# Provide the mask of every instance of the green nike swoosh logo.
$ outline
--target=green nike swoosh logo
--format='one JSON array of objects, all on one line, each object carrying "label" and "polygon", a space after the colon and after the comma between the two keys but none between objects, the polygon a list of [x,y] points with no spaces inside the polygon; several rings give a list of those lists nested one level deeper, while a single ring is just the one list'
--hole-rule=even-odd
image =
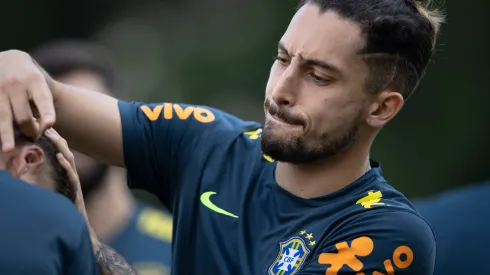
[{"label": "green nike swoosh logo", "polygon": [[215,194],[216,194],[216,192],[210,191],[208,192],[206,192],[201,195],[200,199],[203,205],[204,205],[211,210],[220,214],[228,216],[235,218],[237,218],[239,217],[235,215],[224,210],[220,208],[210,201],[210,197]]}]

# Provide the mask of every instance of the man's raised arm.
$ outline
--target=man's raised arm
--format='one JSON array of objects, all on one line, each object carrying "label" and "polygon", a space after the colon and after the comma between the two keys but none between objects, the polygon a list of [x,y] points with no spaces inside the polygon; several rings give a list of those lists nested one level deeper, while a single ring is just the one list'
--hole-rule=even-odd
[{"label": "man's raised arm", "polygon": [[[56,127],[73,146],[73,148],[108,164],[123,166],[124,162],[122,148],[122,139],[121,124],[117,100],[106,95],[73,87],[56,82],[37,65],[27,53],[15,50],[0,52],[0,137],[3,151],[10,151],[14,149],[13,121],[15,121],[26,135],[35,138],[39,137],[46,129],[51,127],[56,123]],[[34,120],[33,108],[37,111],[39,117]]]},{"label": "man's raised arm", "polygon": [[[38,138],[44,130],[53,126],[68,142],[72,148],[107,164],[127,167],[128,185],[136,189],[144,189],[158,196],[166,206],[170,207],[177,189],[182,188],[180,177],[185,173],[187,168],[202,169],[208,156],[214,153],[216,148],[226,146],[232,140],[247,131],[260,128],[260,123],[246,122],[219,110],[204,106],[167,103],[147,104],[135,102],[123,102],[105,95],[56,82],[37,65],[28,54],[18,51],[0,52],[0,135],[4,151],[13,149],[13,130],[12,121],[15,120],[25,135]],[[35,105],[39,114],[39,119],[34,119],[29,102]]]},{"label": "man's raised arm", "polygon": [[53,96],[54,106],[56,113],[56,124],[54,128],[67,140],[72,148],[107,164],[124,167],[121,122],[117,99],[104,94],[60,83],[50,79],[51,84],[50,86]]}]

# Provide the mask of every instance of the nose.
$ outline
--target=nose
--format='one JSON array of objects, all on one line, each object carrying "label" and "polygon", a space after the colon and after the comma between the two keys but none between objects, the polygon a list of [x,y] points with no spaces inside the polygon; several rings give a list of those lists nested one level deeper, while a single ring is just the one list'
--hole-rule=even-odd
[{"label": "nose", "polygon": [[280,78],[273,90],[271,96],[274,102],[279,106],[287,107],[291,107],[295,105],[297,99],[299,87],[298,79],[297,74],[294,69],[292,63],[283,73]]}]

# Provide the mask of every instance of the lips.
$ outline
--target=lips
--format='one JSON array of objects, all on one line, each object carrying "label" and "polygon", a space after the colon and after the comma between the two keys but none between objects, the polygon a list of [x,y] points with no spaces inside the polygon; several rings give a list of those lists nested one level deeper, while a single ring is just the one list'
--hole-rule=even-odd
[{"label": "lips", "polygon": [[280,108],[272,101],[268,99],[266,99],[264,107],[265,107],[266,111],[273,119],[286,124],[300,126],[304,126],[305,124],[303,119],[301,119],[301,116],[297,116],[292,113],[289,108]]},{"label": "lips", "polygon": [[270,116],[274,119],[278,121],[283,123],[293,125],[300,126],[304,125],[297,119],[295,119],[291,117],[287,116],[281,116],[278,114],[274,114],[270,112],[269,111]]}]

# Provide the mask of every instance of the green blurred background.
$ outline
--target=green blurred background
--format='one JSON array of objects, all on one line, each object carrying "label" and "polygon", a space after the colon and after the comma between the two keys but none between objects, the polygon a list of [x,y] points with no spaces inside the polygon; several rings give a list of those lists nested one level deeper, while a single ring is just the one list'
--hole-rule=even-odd
[{"label": "green blurred background", "polygon": [[[220,1],[216,0],[158,1],[98,0],[72,1],[50,0],[16,0],[3,3],[0,13],[0,45],[2,50],[13,48],[28,50],[51,39],[68,38],[86,38],[98,41],[113,51],[121,81],[120,90],[125,99],[148,101],[174,101],[210,105],[217,107],[246,119],[263,121],[262,105],[265,86],[277,43],[294,12],[296,0],[276,0]],[[385,175],[392,184],[411,198],[430,195],[455,186],[473,183],[490,177],[487,157],[490,153],[489,131],[490,103],[489,74],[489,20],[484,18],[489,9],[489,2],[482,0],[470,1],[450,1],[441,4],[449,17],[442,29],[437,52],[421,85],[396,119],[380,133],[371,155],[383,165]]]}]

